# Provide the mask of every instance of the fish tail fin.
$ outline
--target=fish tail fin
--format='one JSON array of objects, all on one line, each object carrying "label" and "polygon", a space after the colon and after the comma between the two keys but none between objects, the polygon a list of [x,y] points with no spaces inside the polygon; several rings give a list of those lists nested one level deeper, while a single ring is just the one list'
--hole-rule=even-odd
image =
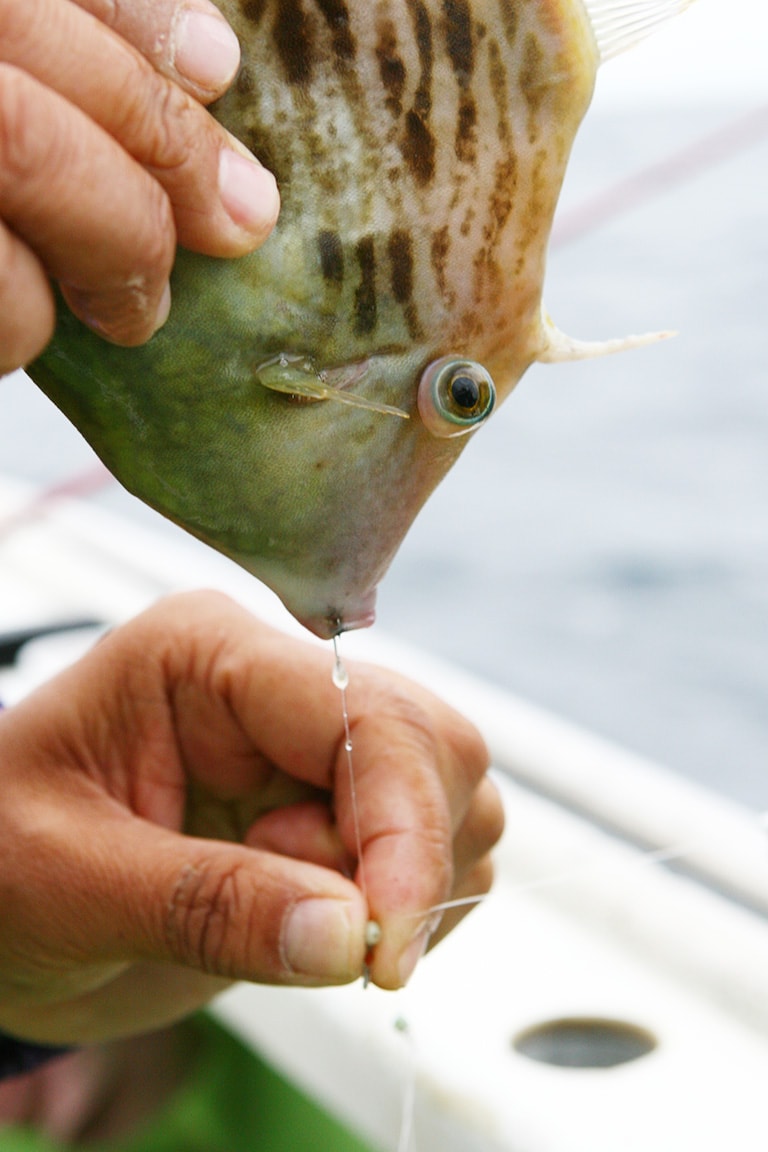
[{"label": "fish tail fin", "polygon": [[543,342],[535,360],[544,363],[556,363],[595,358],[644,347],[675,336],[676,332],[668,330],[616,338],[603,341],[583,341],[569,337],[555,326],[546,312],[542,315]]},{"label": "fish tail fin", "polygon": [[695,0],[583,0],[596,39],[601,63],[623,52],[653,32],[657,26],[685,10]]}]

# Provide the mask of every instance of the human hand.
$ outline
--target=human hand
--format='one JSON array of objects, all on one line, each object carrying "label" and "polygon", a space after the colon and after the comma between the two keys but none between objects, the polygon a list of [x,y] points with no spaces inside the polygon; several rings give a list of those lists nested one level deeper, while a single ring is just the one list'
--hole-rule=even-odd
[{"label": "human hand", "polygon": [[129,345],[145,342],[167,317],[170,301],[168,279],[177,244],[215,256],[239,256],[264,241],[277,217],[279,199],[274,179],[203,107],[227,88],[240,62],[236,37],[213,4],[199,0],[0,0],[0,375],[31,361],[51,338],[55,319],[52,280],[58,283],[69,306],[86,323],[112,342]]},{"label": "human hand", "polygon": [[366,957],[365,926],[370,916],[380,923],[383,936],[369,959],[372,981],[388,989],[404,983],[428,941],[425,910],[449,897],[487,891],[491,880],[489,851],[501,831],[500,799],[486,776],[487,751],[475,728],[425,690],[387,671],[353,664],[348,694],[360,832],[369,906],[348,873],[359,872],[339,694],[331,680],[332,654],[318,646],[286,638],[217,593],[194,593],[171,598],[106,636],[78,663],[0,716],[0,845],[0,1029],[24,1038],[51,1043],[101,1040],[157,1027],[196,1008],[232,979],[303,986],[347,982],[359,977]]}]

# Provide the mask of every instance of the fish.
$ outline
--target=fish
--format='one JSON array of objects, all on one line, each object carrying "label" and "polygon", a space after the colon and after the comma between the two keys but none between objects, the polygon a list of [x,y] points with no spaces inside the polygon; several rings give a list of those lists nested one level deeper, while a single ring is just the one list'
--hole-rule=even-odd
[{"label": "fish", "polygon": [[172,274],[173,309],[165,326],[142,348],[118,348],[87,329],[59,300],[54,338],[27,372],[87,439],[112,473],[136,496],[248,570],[275,591],[295,618],[322,638],[373,623],[377,588],[417,513],[466,446],[533,363],[566,361],[640,346],[662,334],[596,342],[573,340],[558,330],[541,302],[549,234],[573,141],[589,106],[599,65],[686,6],[690,0],[220,0],[219,6],[241,40],[242,64],[234,84],[211,111],[275,173],[281,193],[281,217],[263,248],[237,260],[219,260],[179,249]]}]

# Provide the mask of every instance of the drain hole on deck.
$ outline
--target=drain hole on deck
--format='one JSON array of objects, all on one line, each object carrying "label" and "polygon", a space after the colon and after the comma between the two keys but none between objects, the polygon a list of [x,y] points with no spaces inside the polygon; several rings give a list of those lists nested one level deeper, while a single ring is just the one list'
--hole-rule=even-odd
[{"label": "drain hole on deck", "polygon": [[513,1039],[513,1046],[516,1051],[533,1060],[555,1066],[571,1068],[608,1068],[633,1061],[653,1051],[658,1042],[651,1033],[635,1025],[618,1020],[591,1018],[564,1018],[544,1022],[526,1029]]}]

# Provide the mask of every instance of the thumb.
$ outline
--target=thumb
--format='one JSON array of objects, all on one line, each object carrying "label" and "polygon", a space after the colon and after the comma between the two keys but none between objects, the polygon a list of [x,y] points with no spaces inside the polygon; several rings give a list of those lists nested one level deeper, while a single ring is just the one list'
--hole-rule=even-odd
[{"label": "thumb", "polygon": [[170,962],[225,979],[284,984],[318,985],[351,982],[362,974],[365,952],[366,904],[355,884],[332,870],[262,850],[175,833],[134,816],[100,823],[97,843],[92,822],[89,831],[93,865],[78,880],[89,907],[90,930],[105,958]]}]

